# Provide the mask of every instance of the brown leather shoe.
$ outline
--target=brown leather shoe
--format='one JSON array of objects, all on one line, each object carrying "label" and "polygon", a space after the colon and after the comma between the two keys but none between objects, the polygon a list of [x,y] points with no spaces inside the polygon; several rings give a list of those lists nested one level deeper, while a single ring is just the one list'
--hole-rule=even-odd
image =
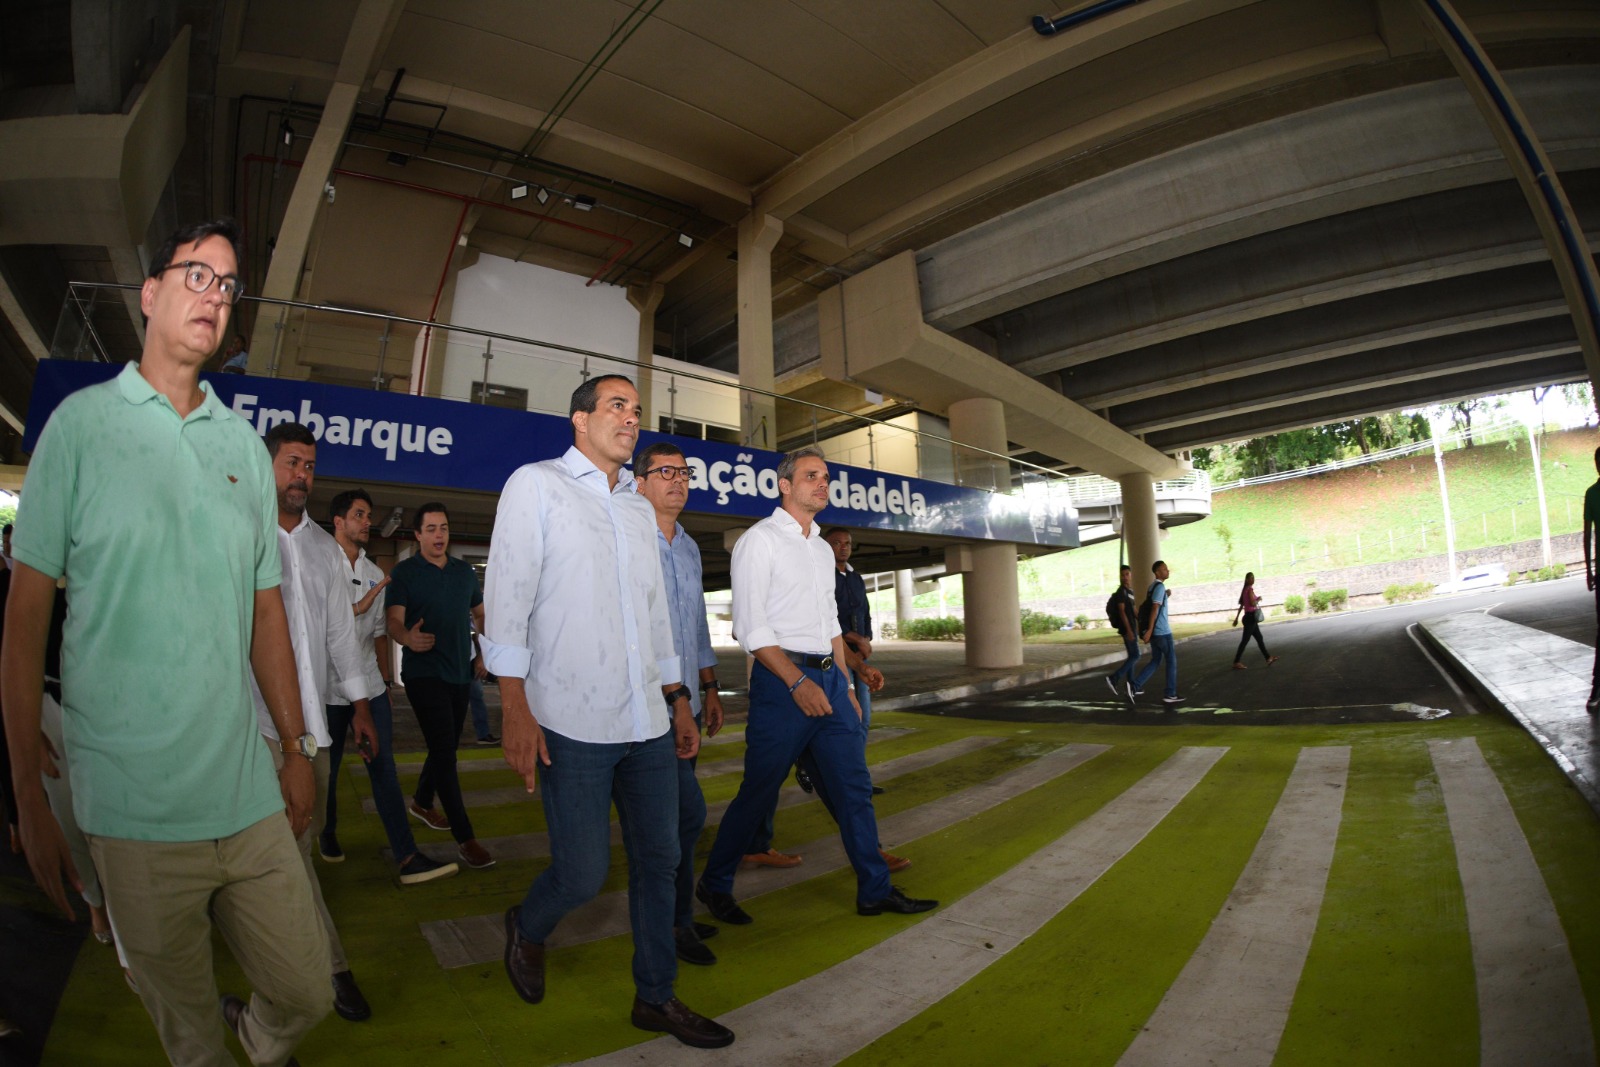
[{"label": "brown leather shoe", "polygon": [[[246,1006],[245,1002],[236,996],[224,994],[220,999],[221,1012],[226,1024],[237,1039],[239,1028],[239,1020]],[[298,1061],[291,1055],[285,1062],[285,1067],[299,1067]]]},{"label": "brown leather shoe", "polygon": [[507,941],[505,955],[505,966],[512,985],[521,998],[528,1003],[536,1004],[542,1001],[545,989],[544,955],[546,950],[543,944],[531,942],[521,935],[518,926],[519,905],[508,909],[505,920]]},{"label": "brown leather shoe", "polygon": [[880,848],[879,852],[891,873],[896,873],[909,868],[912,864],[911,860],[892,854]]},{"label": "brown leather shoe", "polygon": [[424,808],[413,800],[408,802],[408,811],[415,818],[431,829],[440,830],[450,830],[449,821],[436,809],[431,807]]},{"label": "brown leather shoe", "polygon": [[470,867],[476,869],[484,869],[494,866],[496,862],[490,853],[475,839],[470,839],[458,845],[458,853],[463,861]]},{"label": "brown leather shoe", "polygon": [[643,1030],[668,1033],[683,1043],[692,1047],[712,1049],[725,1047],[733,1043],[735,1034],[715,1021],[695,1013],[675,997],[659,1005],[652,1005],[636,997],[630,1018],[634,1026]]},{"label": "brown leather shoe", "polygon": [[798,854],[786,854],[770,848],[766,851],[761,853],[743,855],[743,862],[751,864],[776,868],[790,868],[800,865],[803,861],[803,856]]}]

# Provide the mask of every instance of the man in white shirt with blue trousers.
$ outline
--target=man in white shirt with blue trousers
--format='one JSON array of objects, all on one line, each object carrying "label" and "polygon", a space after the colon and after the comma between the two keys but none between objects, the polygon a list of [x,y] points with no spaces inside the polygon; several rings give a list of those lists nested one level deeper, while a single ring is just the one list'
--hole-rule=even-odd
[{"label": "man in white shirt with blue trousers", "polygon": [[758,825],[773,807],[790,767],[807,749],[817,768],[816,783],[837,819],[844,847],[857,876],[857,910],[860,915],[925,912],[937,906],[937,901],[911,898],[890,883],[888,865],[879,850],[871,781],[865,761],[865,724],[852,687],[834,594],[835,553],[821,536],[814,517],[828,505],[829,472],[821,449],[806,447],[787,454],[776,469],[781,505],[740,537],[731,555],[734,636],[756,662],[751,672],[744,780],[725,814],[696,892],[718,921],[741,925],[752,921],[732,896],[734,874]]},{"label": "man in white shirt with blue trousers", "polygon": [[537,778],[550,843],[551,863],[506,916],[506,970],[516,992],[529,1004],[541,1001],[545,993],[544,942],[563,916],[599,893],[609,866],[611,805],[620,809],[629,870],[629,908],[635,947],[632,964],[636,993],[630,1020],[641,1029],[668,1032],[686,1045],[713,1049],[733,1043],[732,1031],[694,1012],[675,997],[674,886],[679,857],[677,760],[695,758],[700,741],[674,643],[658,551],[655,513],[624,467],[634,453],[641,411],[638,393],[625,376],[601,375],[575,389],[569,408],[575,443],[560,458],[521,466],[507,481],[498,506],[486,578],[485,644],[488,669],[501,680],[504,756],[533,792]]}]

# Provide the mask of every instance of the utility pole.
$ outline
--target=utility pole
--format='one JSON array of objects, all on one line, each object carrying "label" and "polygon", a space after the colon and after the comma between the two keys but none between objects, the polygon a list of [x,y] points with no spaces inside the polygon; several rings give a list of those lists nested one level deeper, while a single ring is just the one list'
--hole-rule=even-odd
[{"label": "utility pole", "polygon": [[1432,433],[1432,443],[1439,477],[1440,491],[1443,510],[1446,547],[1450,582],[1455,583],[1458,578],[1455,550],[1455,541],[1447,488],[1445,468],[1437,430],[1430,417],[1430,429]]},{"label": "utility pole", "polygon": [[1552,564],[1552,555],[1549,525],[1542,471],[1541,458],[1539,443],[1531,423],[1526,425],[1528,434],[1536,484],[1540,522],[1543,565],[1549,568]]}]

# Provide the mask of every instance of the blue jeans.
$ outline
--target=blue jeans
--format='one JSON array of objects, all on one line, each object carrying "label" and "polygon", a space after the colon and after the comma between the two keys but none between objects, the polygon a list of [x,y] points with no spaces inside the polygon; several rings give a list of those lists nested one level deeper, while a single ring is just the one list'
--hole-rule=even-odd
[{"label": "blue jeans", "polygon": [[1150,637],[1151,659],[1139,673],[1134,683],[1136,689],[1142,689],[1146,681],[1154,674],[1158,664],[1164,661],[1166,666],[1165,688],[1164,697],[1171,698],[1177,696],[1177,667],[1174,638],[1171,634],[1157,634]]},{"label": "blue jeans", "polygon": [[629,872],[628,902],[634,942],[633,973],[638,997],[654,1005],[672,998],[677,968],[673,930],[676,876],[680,857],[678,789],[681,771],[671,731],[648,741],[610,744],[579,742],[545,729],[551,764],[540,768],[540,793],[548,829],[551,863],[531,885],[523,901],[519,917],[520,932],[531,942],[543,943],[565,914],[596,896],[604,883],[610,860],[610,812],[613,802],[618,809]]},{"label": "blue jeans", "polygon": [[485,740],[491,733],[488,713],[484,693],[484,682],[480,679],[474,678],[471,684],[469,695],[469,708],[477,740]]},{"label": "blue jeans", "polygon": [[[396,862],[403,862],[418,851],[407,817],[403,795],[398,781],[392,746],[392,705],[386,692],[368,700],[377,736],[378,752],[366,766],[373,793],[373,799]],[[337,777],[346,740],[353,717],[353,707],[349,705],[326,705],[326,711],[332,742],[330,748],[330,773],[324,834],[331,839],[335,835],[337,818]]]},{"label": "blue jeans", "polygon": [[759,824],[775,806],[779,790],[796,760],[808,749],[815,766],[819,793],[825,790],[835,811],[845,849],[856,873],[858,903],[885,898],[891,890],[887,867],[878,850],[878,835],[865,756],[865,727],[854,711],[840,670],[801,669],[824,689],[834,713],[814,718],[804,715],[782,681],[758,661],[751,674],[744,775],[738,793],[724,815],[701,881],[709,891],[731,893],[736,868],[756,834]]},{"label": "blue jeans", "polygon": [[1124,634],[1123,638],[1127,657],[1126,662],[1110,676],[1113,681],[1132,681],[1135,676],[1135,670],[1139,657],[1139,650],[1137,638],[1130,634]]}]

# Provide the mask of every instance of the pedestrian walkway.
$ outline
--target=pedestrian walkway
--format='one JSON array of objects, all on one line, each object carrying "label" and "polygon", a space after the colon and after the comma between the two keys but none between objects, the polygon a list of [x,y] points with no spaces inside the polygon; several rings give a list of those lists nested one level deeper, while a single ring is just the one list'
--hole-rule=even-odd
[{"label": "pedestrian walkway", "polygon": [[1586,707],[1595,659],[1594,648],[1563,637],[1477,611],[1463,611],[1419,623],[1432,645],[1468,680],[1479,695],[1514,718],[1538,741],[1600,814],[1600,728]]},{"label": "pedestrian walkway", "polygon": [[[546,1002],[524,1005],[503,976],[503,914],[548,862],[542,811],[494,749],[462,749],[476,796],[473,817],[499,864],[413,888],[396,886],[366,777],[352,760],[339,773],[345,862],[317,868],[374,1018],[355,1025],[330,1016],[297,1053],[305,1064],[579,1063],[948,1064],[996,1063],[1151,1064],[1494,1063],[1593,1064],[1600,999],[1600,821],[1515,720],[1487,714],[1402,722],[1252,726],[981,721],[917,712],[919,692],[996,684],[997,674],[965,670],[960,645],[880,649],[891,687],[876,704],[868,760],[885,793],[873,800],[885,845],[914,862],[895,882],[942,905],[926,915],[859,917],[836,828],[818,802],[790,786],[777,819],[778,847],[806,856],[798,868],[740,870],[735,890],[755,922],[719,930],[713,967],[680,967],[677,995],[739,1033],[732,1048],[708,1054],[632,1029],[625,863],[619,846],[600,899],[569,916],[551,936]],[[44,1063],[156,1065],[163,1061],[143,1008],[124,986],[111,949],[73,943]],[[705,751],[701,767],[709,812],[701,859],[740,780],[743,707]],[[1055,645],[1031,656],[1027,672],[1102,669],[1122,656],[1110,646]],[[448,856],[449,834],[416,827],[423,849]],[[230,957],[216,957],[223,990],[246,987]],[[742,656],[719,667],[726,690],[742,688]],[[10,900],[23,897],[25,873],[4,882]],[[400,757],[414,775],[421,754]]]}]

